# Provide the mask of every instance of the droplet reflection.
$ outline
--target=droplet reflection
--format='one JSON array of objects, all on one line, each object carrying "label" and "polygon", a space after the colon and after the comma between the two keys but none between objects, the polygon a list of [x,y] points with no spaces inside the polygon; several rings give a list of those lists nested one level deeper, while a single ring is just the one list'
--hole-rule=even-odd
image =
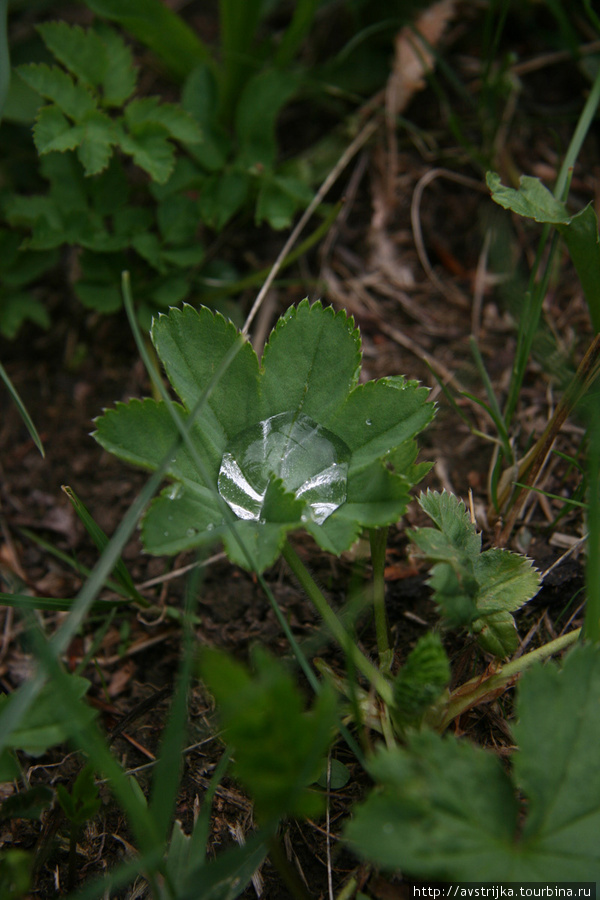
[{"label": "droplet reflection", "polygon": [[241,519],[262,521],[263,504],[269,483],[274,478],[280,478],[286,490],[305,502],[302,519],[322,524],[346,499],[348,465],[350,450],[341,439],[306,415],[291,413],[283,413],[265,420],[237,435],[224,453],[218,478],[218,490],[235,514]]}]

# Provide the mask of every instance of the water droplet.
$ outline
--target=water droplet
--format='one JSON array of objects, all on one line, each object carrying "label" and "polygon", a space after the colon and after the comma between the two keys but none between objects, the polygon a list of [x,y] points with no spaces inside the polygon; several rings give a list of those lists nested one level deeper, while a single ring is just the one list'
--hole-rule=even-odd
[{"label": "water droplet", "polygon": [[207,532],[208,531],[212,531],[214,528],[215,527],[213,523],[208,523],[206,527]]},{"label": "water droplet", "polygon": [[365,421],[365,423],[367,426],[371,426],[372,424],[372,420],[369,418],[368,417]]},{"label": "water droplet", "polygon": [[174,483],[176,484],[171,485],[167,491],[167,495],[169,499],[174,500],[178,499],[181,495],[183,490],[182,485],[178,483]]},{"label": "water droplet", "polygon": [[192,538],[190,537],[194,537],[197,533],[197,529],[193,528],[194,527],[189,527],[186,531],[186,536]]},{"label": "water droplet", "polygon": [[301,519],[322,524],[346,499],[348,465],[350,450],[341,439],[306,415],[294,413],[282,413],[262,421],[236,436],[223,455],[218,480],[219,493],[238,517],[245,520],[264,521],[263,508],[269,485],[274,479],[282,479],[284,490],[305,503]]}]

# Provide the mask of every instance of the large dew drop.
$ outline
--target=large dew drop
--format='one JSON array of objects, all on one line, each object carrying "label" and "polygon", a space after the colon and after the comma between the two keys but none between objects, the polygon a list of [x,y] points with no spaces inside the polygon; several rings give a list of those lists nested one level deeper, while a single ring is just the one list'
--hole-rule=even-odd
[{"label": "large dew drop", "polygon": [[303,521],[312,520],[321,525],[346,499],[348,465],[350,450],[342,440],[306,415],[290,413],[283,413],[262,421],[237,435],[229,445],[223,456],[218,478],[219,493],[238,517],[245,520],[263,521],[262,512],[268,485],[273,478],[281,478],[286,490],[305,502]]}]

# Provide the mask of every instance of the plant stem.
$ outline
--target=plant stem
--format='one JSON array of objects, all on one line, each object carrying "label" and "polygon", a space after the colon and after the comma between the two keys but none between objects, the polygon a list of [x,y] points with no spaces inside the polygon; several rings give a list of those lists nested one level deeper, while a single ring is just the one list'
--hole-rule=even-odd
[{"label": "plant stem", "polygon": [[385,703],[389,706],[394,705],[392,687],[382,674],[367,658],[359,649],[348,633],[299,557],[287,541],[283,546],[282,554],[287,563],[336,640],[358,670],[366,677]]},{"label": "plant stem", "polygon": [[581,629],[576,629],[508,663],[490,677],[477,676],[459,687],[451,695],[443,717],[437,727],[440,732],[445,730],[454,719],[471,708],[478,705],[486,699],[494,699],[515,683],[523,672],[536,662],[545,660],[553,655],[562,651],[577,641],[581,634]]},{"label": "plant stem", "polygon": [[374,528],[369,530],[373,576],[373,604],[377,643],[379,654],[379,662],[381,671],[390,672],[393,656],[390,647],[388,626],[385,603],[385,581],[384,577],[385,563],[385,553],[387,544],[388,528]]}]

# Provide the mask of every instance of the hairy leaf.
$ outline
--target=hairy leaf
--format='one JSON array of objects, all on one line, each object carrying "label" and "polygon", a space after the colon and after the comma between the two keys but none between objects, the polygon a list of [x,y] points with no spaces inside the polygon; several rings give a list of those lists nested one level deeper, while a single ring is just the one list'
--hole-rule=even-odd
[{"label": "hairy leaf", "polygon": [[417,725],[429,707],[438,699],[450,680],[450,668],[448,658],[438,635],[431,632],[420,638],[394,680],[394,696],[396,703],[394,714],[402,725]]},{"label": "hairy leaf", "polygon": [[501,658],[515,651],[518,645],[518,635],[512,614],[536,594],[539,587],[539,576],[529,559],[505,550],[494,548],[481,552],[481,537],[471,522],[463,502],[451,494],[428,491],[418,499],[421,506],[437,525],[437,529],[420,528],[411,532],[411,538],[427,558],[436,562],[429,583],[434,592],[434,598],[451,626],[467,625],[485,649]]},{"label": "hairy leaf", "polygon": [[[364,527],[380,527],[397,521],[406,509],[411,478],[423,470],[415,465],[414,437],[434,415],[425,390],[401,379],[385,379],[370,387],[357,385],[360,363],[360,337],[347,315],[304,301],[281,317],[265,348],[262,363],[230,322],[204,308],[183,307],[153,321],[152,341],[183,407],[174,406],[183,424],[195,415],[190,435],[193,451],[181,438],[166,404],[149,400],[120,404],[98,420],[96,438],[104,447],[128,462],[155,470],[166,453],[173,455],[167,475],[183,486],[182,494],[165,492],[151,505],[144,519],[142,535],[147,548],[156,553],[172,553],[222,538],[231,561],[261,572],[275,561],[290,529],[306,528],[323,548],[339,554],[350,547]],[[354,422],[357,408],[370,421]]]},{"label": "hairy leaf", "polygon": [[[561,669],[551,664],[534,666],[524,674],[518,690],[517,717],[514,733],[518,748],[511,774],[506,773],[498,757],[463,740],[425,732],[411,737],[406,748],[379,751],[369,770],[379,787],[356,813],[345,834],[357,853],[388,870],[400,869],[413,877],[465,881],[597,881],[600,868],[600,846],[596,838],[600,827],[600,774],[594,758],[600,737],[600,649],[590,645],[573,649]],[[520,797],[526,798],[521,811]]]}]

